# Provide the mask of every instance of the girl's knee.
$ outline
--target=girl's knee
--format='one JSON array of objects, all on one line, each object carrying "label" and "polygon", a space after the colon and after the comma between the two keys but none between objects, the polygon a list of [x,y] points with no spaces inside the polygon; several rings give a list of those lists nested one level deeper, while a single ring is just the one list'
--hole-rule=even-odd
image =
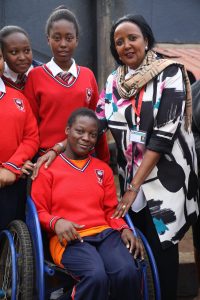
[{"label": "girl's knee", "polygon": [[98,268],[96,269],[91,272],[86,276],[89,280],[92,285],[98,287],[104,287],[104,288],[108,287],[109,283],[109,280],[107,275],[104,269],[100,268]]},{"label": "girl's knee", "polygon": [[132,282],[137,282],[140,278],[141,273],[139,269],[136,266],[134,262],[132,263],[134,264],[128,264],[122,268],[120,270],[117,274],[117,278],[118,282],[125,283]]}]

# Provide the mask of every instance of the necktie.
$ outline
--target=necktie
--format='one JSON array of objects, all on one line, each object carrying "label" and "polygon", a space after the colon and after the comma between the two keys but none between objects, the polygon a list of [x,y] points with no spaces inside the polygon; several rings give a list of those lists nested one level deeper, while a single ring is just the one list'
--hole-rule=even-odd
[{"label": "necktie", "polygon": [[71,80],[70,80],[72,76],[71,73],[65,72],[61,72],[57,75],[66,83],[69,84]]},{"label": "necktie", "polygon": [[26,74],[18,74],[17,79],[15,83],[19,85],[21,85],[25,84],[26,78],[27,77]]}]

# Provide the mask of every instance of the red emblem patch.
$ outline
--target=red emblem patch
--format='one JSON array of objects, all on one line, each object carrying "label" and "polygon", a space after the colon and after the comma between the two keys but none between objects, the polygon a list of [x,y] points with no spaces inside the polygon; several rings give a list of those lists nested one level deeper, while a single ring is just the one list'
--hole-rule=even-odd
[{"label": "red emblem patch", "polygon": [[92,94],[92,90],[88,88],[86,88],[86,99],[88,104],[91,100]]},{"label": "red emblem patch", "polygon": [[25,111],[23,100],[14,98],[15,99],[13,99],[15,104],[20,111]]},{"label": "red emblem patch", "polygon": [[102,184],[104,175],[104,171],[102,170],[95,170],[98,182],[98,183]]}]

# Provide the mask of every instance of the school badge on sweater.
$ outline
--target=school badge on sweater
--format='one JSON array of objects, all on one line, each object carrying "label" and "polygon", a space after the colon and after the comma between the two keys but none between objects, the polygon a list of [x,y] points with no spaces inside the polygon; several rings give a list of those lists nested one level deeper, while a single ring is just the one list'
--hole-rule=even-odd
[{"label": "school badge on sweater", "polygon": [[25,110],[25,109],[24,105],[23,100],[14,98],[15,99],[13,99],[16,106],[19,110],[24,112]]},{"label": "school badge on sweater", "polygon": [[102,184],[103,183],[104,171],[102,170],[95,169],[97,170],[95,170],[97,178],[99,184]]}]

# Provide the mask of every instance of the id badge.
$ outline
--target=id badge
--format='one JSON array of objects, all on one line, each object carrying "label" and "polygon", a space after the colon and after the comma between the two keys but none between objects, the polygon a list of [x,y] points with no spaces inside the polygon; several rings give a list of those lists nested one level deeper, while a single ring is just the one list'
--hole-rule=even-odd
[{"label": "id badge", "polygon": [[131,130],[130,135],[130,140],[131,142],[145,144],[146,140],[146,137],[147,133],[143,131]]}]

